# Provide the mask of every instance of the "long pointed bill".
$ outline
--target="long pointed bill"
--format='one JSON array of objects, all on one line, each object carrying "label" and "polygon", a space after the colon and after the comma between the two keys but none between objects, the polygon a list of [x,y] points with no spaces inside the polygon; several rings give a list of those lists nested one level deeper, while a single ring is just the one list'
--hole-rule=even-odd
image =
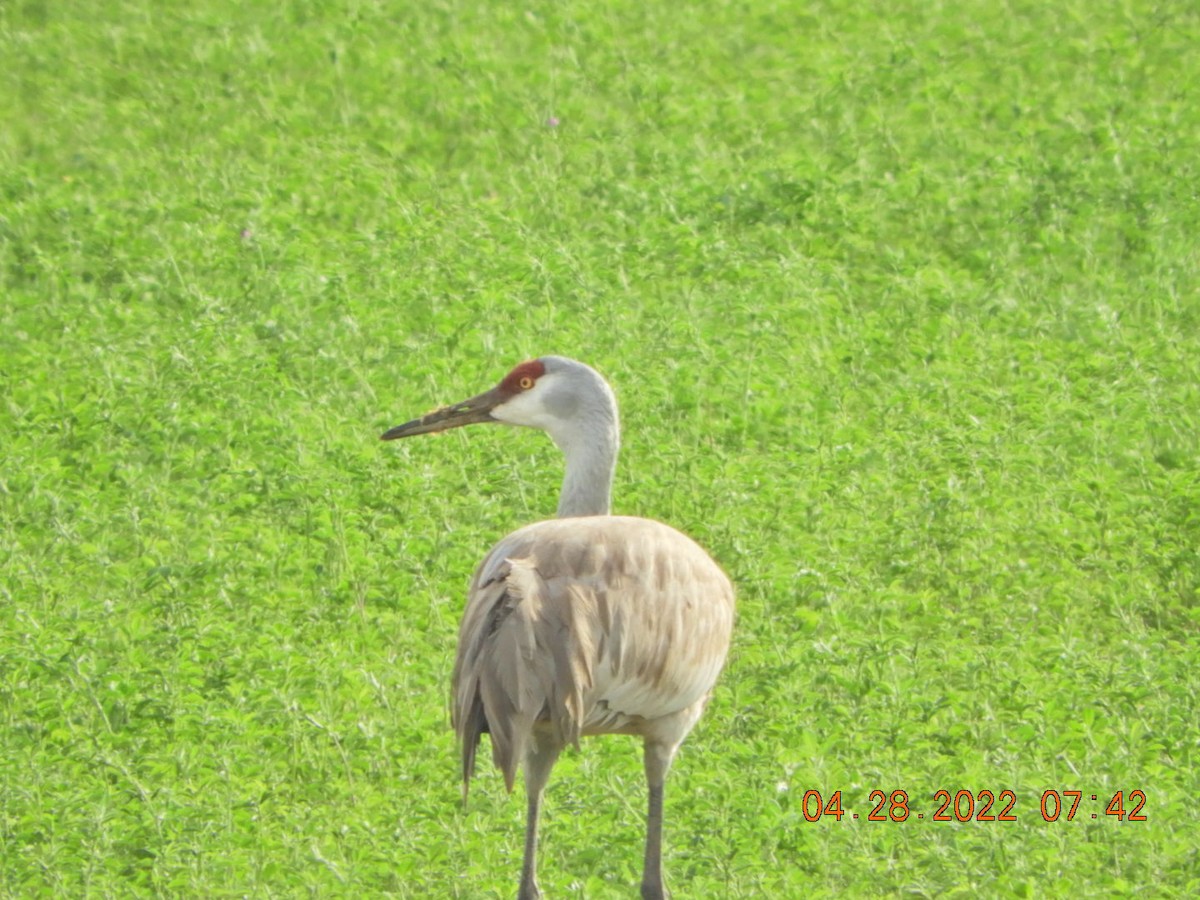
[{"label": "long pointed bill", "polygon": [[436,410],[421,417],[390,429],[381,435],[381,440],[390,440],[417,435],[438,432],[476,423],[497,422],[491,415],[491,410],[509,398],[509,394],[497,387],[462,402]]}]

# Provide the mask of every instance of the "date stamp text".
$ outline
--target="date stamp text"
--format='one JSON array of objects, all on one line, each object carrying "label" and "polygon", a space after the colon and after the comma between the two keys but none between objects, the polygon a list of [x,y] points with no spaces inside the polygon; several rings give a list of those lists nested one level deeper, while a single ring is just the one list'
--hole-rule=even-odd
[{"label": "date stamp text", "polygon": [[[1018,822],[1018,796],[1013,790],[960,790],[953,792],[943,789],[936,791],[927,804],[912,800],[905,790],[876,790],[869,792],[866,805],[870,809],[861,816],[867,822],[904,822],[912,820],[926,820],[936,822]],[[1100,795],[1073,789],[1046,789],[1041,795],[1037,810],[1026,815],[1045,822],[1106,819],[1122,822],[1146,822],[1146,793],[1139,789]],[[842,790],[838,789],[826,795],[816,790],[804,791],[801,808],[804,819],[810,823],[830,819],[837,821],[860,819],[860,814],[843,808]]]}]

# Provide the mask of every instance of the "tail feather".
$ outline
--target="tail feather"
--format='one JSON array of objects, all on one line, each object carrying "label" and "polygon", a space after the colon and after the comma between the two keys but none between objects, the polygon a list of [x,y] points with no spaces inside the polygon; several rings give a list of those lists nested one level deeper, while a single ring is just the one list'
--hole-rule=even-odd
[{"label": "tail feather", "polygon": [[571,591],[571,603],[547,603],[551,591],[530,559],[506,559],[486,580],[473,586],[461,629],[454,675],[454,725],[461,743],[465,803],[482,733],[490,734],[493,762],[502,771],[508,791],[513,791],[516,776],[537,722],[548,722],[559,744],[578,743],[585,717],[585,693],[594,683],[591,658],[595,654],[586,620],[596,610],[593,595],[580,589]]},{"label": "tail feather", "polygon": [[468,800],[470,782],[474,774],[476,755],[481,736],[489,730],[480,694],[476,691],[468,714],[460,726],[462,762],[462,801],[465,808]]},{"label": "tail feather", "polygon": [[506,562],[494,578],[473,594],[461,627],[458,653],[453,678],[454,692],[453,723],[461,744],[465,800],[475,768],[475,760],[481,735],[486,732],[491,738],[493,760],[504,775],[507,788],[512,791],[533,718],[525,712],[534,683],[526,669],[526,661],[533,656],[533,636],[521,585],[509,581],[511,566]]}]

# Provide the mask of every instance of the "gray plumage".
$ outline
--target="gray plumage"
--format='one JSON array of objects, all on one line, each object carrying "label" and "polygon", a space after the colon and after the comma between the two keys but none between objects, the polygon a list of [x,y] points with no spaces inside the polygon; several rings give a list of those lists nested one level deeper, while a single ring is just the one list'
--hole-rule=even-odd
[{"label": "gray plumage", "polygon": [[541,897],[536,881],[537,828],[543,789],[560,750],[591,734],[630,734],[642,737],[649,796],[642,896],[648,900],[665,897],[660,862],[664,778],[679,746],[699,718],[727,655],[734,618],[734,591],[727,577],[703,550],[683,533],[656,521],[608,514],[619,436],[616,402],[606,382],[589,366],[559,357],[545,357],[518,365],[493,390],[388,431],[385,440],[436,431],[476,422],[498,421],[543,428],[566,455],[566,467],[558,519],[531,524],[502,539],[474,572],[461,625],[453,678],[452,719],[461,747],[465,798],[482,734],[489,733],[494,761],[511,792],[519,764],[524,766],[528,813],[519,900]]}]

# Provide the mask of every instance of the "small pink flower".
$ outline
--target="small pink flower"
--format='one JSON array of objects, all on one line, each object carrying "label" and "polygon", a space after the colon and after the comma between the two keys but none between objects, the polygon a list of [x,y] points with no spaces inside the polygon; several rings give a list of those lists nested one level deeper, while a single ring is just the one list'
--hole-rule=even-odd
[{"label": "small pink flower", "polygon": [[248,228],[243,228],[240,233],[240,236],[243,241],[249,241],[253,236],[253,232]]},{"label": "small pink flower", "polygon": [[559,118],[555,116],[550,116],[546,121],[546,126],[550,128],[555,128],[559,126],[560,122]]}]

